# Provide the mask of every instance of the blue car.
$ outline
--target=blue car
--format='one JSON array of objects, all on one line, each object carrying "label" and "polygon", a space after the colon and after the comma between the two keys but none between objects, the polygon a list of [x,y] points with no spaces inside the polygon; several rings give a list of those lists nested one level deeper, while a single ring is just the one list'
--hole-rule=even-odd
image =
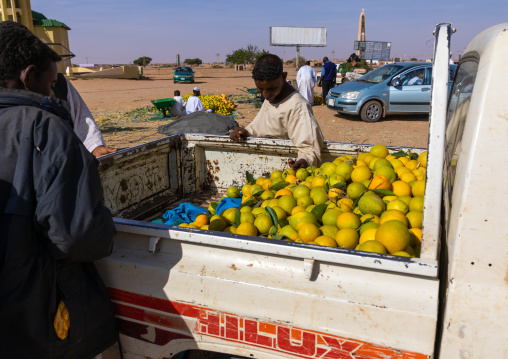
[{"label": "blue car", "polygon": [[[337,86],[330,90],[326,98],[327,107],[340,113],[360,116],[363,121],[370,122],[375,122],[386,115],[391,114],[412,114],[429,113],[430,106],[432,63],[412,62],[386,64],[355,80]],[[449,74],[449,86],[451,86],[456,71],[457,65],[450,65]]]},{"label": "blue car", "polygon": [[177,67],[173,72],[174,76],[173,79],[174,83],[181,82],[187,82],[194,83],[194,76],[195,72],[193,71],[191,67],[181,66],[183,67]]}]

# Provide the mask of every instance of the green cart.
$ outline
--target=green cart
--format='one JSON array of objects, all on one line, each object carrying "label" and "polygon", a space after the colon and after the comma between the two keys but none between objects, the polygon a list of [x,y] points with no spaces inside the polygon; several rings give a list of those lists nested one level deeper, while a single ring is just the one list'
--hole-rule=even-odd
[{"label": "green cart", "polygon": [[165,98],[167,99],[163,99],[151,100],[152,104],[154,105],[158,112],[160,118],[169,117],[171,117],[171,107],[173,106],[174,102],[174,98]]}]

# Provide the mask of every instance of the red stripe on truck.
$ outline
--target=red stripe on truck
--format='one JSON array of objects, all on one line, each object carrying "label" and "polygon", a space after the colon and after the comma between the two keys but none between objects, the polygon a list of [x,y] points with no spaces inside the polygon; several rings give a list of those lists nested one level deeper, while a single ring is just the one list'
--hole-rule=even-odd
[{"label": "red stripe on truck", "polygon": [[[174,339],[187,339],[194,340],[193,334],[218,338],[226,341],[248,346],[263,348],[276,352],[288,354],[303,358],[358,359],[428,359],[427,355],[378,346],[365,342],[343,338],[313,331],[272,323],[268,323],[206,308],[143,295],[112,288],[108,288],[116,313],[119,317],[119,327],[121,333],[130,337],[160,346],[166,345]],[[193,329],[187,327],[184,317],[198,322]],[[131,322],[127,318],[144,323]],[[179,334],[188,331],[189,335]],[[175,334],[172,330],[180,332]]]}]

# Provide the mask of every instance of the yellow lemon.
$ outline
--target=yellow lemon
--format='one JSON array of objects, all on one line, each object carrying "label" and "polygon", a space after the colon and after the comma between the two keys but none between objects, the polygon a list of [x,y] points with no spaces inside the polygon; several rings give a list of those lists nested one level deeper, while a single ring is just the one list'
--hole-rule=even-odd
[{"label": "yellow lemon", "polygon": [[404,181],[404,182],[408,183],[412,181],[416,180],[416,176],[413,173],[409,172],[410,173],[405,173],[399,176],[400,180]]},{"label": "yellow lemon", "polygon": [[306,223],[310,223],[316,225],[317,225],[317,220],[315,216],[311,213],[306,211],[302,211],[294,214],[288,218],[289,222],[289,223],[293,229],[298,230],[302,225]]},{"label": "yellow lemon", "polygon": [[292,209],[291,214],[292,215],[296,214],[294,213],[305,211],[305,207],[300,206],[296,206]]}]

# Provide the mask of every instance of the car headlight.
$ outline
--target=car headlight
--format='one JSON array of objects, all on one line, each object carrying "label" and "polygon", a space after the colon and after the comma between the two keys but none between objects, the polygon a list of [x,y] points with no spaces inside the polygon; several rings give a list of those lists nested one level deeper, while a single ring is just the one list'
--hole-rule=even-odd
[{"label": "car headlight", "polygon": [[357,99],[360,93],[360,91],[353,91],[349,92],[345,92],[341,97],[342,99],[353,100]]}]

